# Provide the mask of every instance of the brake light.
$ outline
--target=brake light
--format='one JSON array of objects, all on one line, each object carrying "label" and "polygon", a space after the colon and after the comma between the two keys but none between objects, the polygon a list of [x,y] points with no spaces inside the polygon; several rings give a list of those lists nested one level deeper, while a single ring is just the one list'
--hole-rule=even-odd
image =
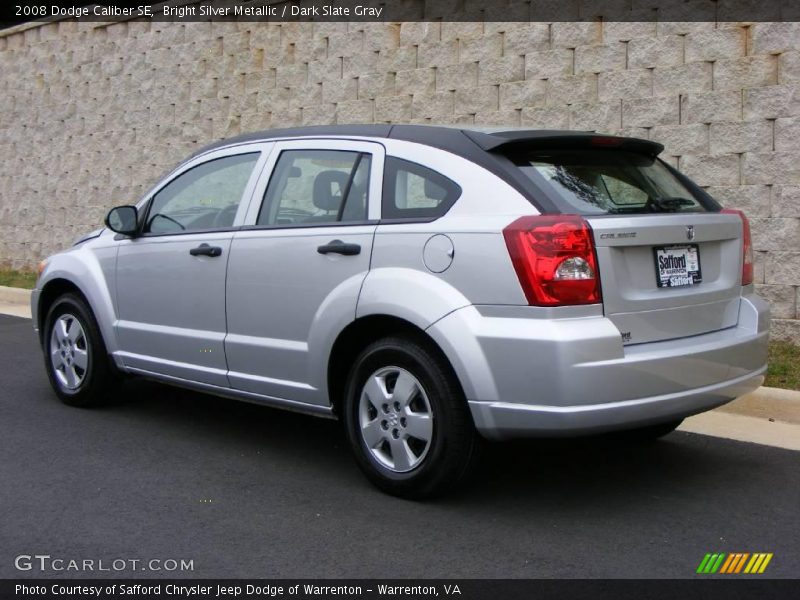
[{"label": "brake light", "polygon": [[526,297],[530,305],[545,306],[592,304],[601,301],[599,276],[592,234],[589,224],[579,215],[542,215],[521,217],[506,227],[503,233],[512,262]]},{"label": "brake light", "polygon": [[617,147],[622,145],[626,140],[623,138],[608,136],[592,136],[590,139],[590,144],[594,146],[607,147]]},{"label": "brake light", "polygon": [[742,274],[742,285],[748,285],[753,283],[754,277],[754,262],[751,233],[749,221],[742,210],[725,208],[721,212],[727,214],[736,214],[741,218],[743,226],[743,251]]}]

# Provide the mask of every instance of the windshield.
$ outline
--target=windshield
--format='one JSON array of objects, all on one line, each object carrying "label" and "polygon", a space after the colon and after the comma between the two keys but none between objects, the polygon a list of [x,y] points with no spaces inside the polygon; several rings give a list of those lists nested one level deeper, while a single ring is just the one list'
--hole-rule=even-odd
[{"label": "windshield", "polygon": [[567,150],[545,150],[530,152],[516,162],[523,172],[540,185],[549,185],[566,204],[564,212],[592,215],[597,214],[647,213],[660,212],[699,212],[707,210],[689,189],[658,159],[638,153],[609,149],[573,149]]}]

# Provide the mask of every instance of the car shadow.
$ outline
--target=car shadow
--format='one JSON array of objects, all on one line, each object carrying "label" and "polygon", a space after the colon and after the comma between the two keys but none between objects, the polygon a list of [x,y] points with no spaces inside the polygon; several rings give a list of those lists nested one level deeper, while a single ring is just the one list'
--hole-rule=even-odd
[{"label": "car shadow", "polygon": [[[485,443],[473,474],[457,492],[427,503],[442,506],[485,509],[493,504],[516,505],[531,510],[544,507],[577,508],[585,505],[587,498],[593,503],[621,509],[632,502],[651,502],[656,504],[685,490],[692,490],[692,494],[719,493],[720,487],[732,490],[748,485],[747,466],[754,458],[737,451],[737,442],[679,432],[648,442],[635,442],[618,438],[612,434],[580,438],[540,439]],[[312,471],[306,476],[325,480],[336,486],[353,486],[352,493],[383,495],[372,487],[358,471],[338,422],[227,399],[137,379],[127,381],[115,402],[104,410],[106,417],[137,420],[145,428],[156,424],[159,430],[173,431],[203,444],[266,457],[273,461],[287,459]],[[730,469],[733,459],[740,468]]]}]

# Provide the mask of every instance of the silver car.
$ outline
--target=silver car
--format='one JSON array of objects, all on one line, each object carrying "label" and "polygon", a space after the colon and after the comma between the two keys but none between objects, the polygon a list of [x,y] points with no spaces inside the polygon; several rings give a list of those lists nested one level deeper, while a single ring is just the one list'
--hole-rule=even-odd
[{"label": "silver car", "polygon": [[352,125],[275,130],[226,140],[201,149],[159,182],[138,204],[111,209],[105,226],[45,261],[31,303],[51,384],[62,401],[75,406],[97,405],[110,398],[123,375],[136,375],[213,394],[341,420],[358,464],[372,482],[390,494],[419,498],[450,490],[467,472],[483,440],[632,431],[639,438],[657,437],[673,430],[687,416],[711,409],[759,387],[766,369],[769,307],[753,293],[753,258],[748,221],[739,210],[723,210],[713,198],[658,157],[663,146],[652,141],[575,132],[465,129],[407,125]]}]

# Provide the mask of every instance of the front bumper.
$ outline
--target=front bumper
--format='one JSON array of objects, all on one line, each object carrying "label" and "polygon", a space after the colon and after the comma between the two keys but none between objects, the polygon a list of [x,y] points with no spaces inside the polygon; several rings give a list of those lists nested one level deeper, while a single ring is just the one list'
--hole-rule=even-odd
[{"label": "front bumper", "polygon": [[619,330],[602,315],[563,319],[522,318],[516,309],[511,317],[488,316],[477,307],[466,307],[447,316],[427,330],[447,353],[464,388],[476,428],[487,438],[499,439],[538,436],[567,436],[626,429],[674,420],[709,410],[756,389],[763,381],[766,369],[769,317],[768,304],[751,293],[741,298],[738,326],[723,330],[676,340],[623,346]]}]

